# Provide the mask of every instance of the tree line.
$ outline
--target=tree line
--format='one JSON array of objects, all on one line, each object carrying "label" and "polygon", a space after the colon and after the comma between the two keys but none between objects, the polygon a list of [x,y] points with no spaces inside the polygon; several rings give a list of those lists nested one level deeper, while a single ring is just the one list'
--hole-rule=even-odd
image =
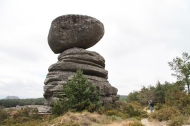
[{"label": "tree line", "polygon": [[[143,86],[140,91],[135,91],[130,93],[127,97],[126,101],[129,102],[134,102],[136,101],[144,105],[148,103],[146,102],[151,99],[152,100],[156,103],[166,104],[170,105],[181,104],[185,104],[190,103],[189,96],[188,94],[190,93],[189,89],[190,81],[190,55],[189,57],[188,53],[184,53],[183,52],[182,57],[178,57],[174,58],[172,62],[168,62],[169,65],[171,69],[175,73],[172,73],[172,75],[177,77],[177,81],[173,83],[166,82],[162,84],[158,81],[156,85],[154,86],[149,86],[147,87]],[[185,101],[181,100],[183,99],[187,101]],[[187,90],[186,88],[187,86]]]},{"label": "tree line", "polygon": [[35,99],[4,99],[0,100],[0,106],[7,107],[16,107],[16,105],[24,106],[25,105],[43,105],[45,101],[45,99],[43,98],[37,98]]},{"label": "tree line", "polygon": [[[157,86],[149,86],[147,87],[143,86],[140,91],[135,91],[130,93],[127,97],[126,101],[129,102],[138,102],[144,105],[146,105],[148,100],[152,100],[156,103],[159,103],[164,104],[172,100],[177,100],[178,97],[179,99],[182,94],[187,94],[184,92],[185,88],[184,83],[180,82],[182,81],[178,81],[174,83],[172,83],[166,82],[162,84],[158,81],[156,85]],[[178,95],[180,96],[177,96]]]}]

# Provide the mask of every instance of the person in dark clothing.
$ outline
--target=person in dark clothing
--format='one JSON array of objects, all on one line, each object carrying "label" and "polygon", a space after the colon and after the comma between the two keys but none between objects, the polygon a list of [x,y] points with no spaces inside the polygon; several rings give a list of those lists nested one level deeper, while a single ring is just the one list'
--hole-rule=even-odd
[{"label": "person in dark clothing", "polygon": [[150,108],[150,113],[152,113],[154,105],[154,104],[152,100],[150,100],[148,101]]}]

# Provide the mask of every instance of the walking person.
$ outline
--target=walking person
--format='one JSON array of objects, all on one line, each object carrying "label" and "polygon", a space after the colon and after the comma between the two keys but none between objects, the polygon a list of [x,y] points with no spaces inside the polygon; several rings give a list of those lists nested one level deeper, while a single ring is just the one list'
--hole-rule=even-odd
[{"label": "walking person", "polygon": [[148,101],[150,108],[150,113],[152,113],[154,105],[154,104],[152,100],[150,100]]}]

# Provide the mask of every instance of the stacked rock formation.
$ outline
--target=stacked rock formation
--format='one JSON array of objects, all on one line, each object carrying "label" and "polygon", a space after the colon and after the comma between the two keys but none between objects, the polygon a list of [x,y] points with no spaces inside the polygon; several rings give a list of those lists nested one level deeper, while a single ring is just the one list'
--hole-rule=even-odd
[{"label": "stacked rock formation", "polygon": [[62,88],[64,84],[67,84],[67,81],[72,78],[75,73],[78,69],[82,70],[84,74],[92,84],[96,84],[101,90],[101,99],[103,103],[111,103],[118,99],[119,97],[117,94],[118,89],[114,87],[107,81],[108,77],[108,71],[104,69],[105,67],[105,61],[103,57],[99,54],[92,51],[84,50],[94,45],[103,37],[104,33],[104,27],[102,23],[98,20],[94,18],[88,16],[80,15],[63,15],[53,20],[51,26],[48,37],[48,43],[51,49],[55,53],[61,53],[58,57],[58,62],[54,64],[49,67],[49,73],[48,73],[44,83],[44,96],[47,100],[48,105],[52,105],[57,98],[57,94],[64,95]]}]

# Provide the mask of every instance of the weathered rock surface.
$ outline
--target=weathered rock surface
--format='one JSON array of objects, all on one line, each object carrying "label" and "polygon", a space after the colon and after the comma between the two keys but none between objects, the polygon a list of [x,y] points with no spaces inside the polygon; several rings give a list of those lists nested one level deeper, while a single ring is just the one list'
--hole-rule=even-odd
[{"label": "weathered rock surface", "polygon": [[[55,71],[53,72],[49,72],[44,83],[45,85],[44,90],[45,88],[45,92],[46,91],[52,92],[56,90],[57,91],[62,91],[62,88],[59,88],[64,84],[66,84],[66,81],[71,79],[75,73],[76,72],[60,71]],[[102,91],[102,95],[116,95],[117,93],[117,89],[111,86],[107,80],[107,79],[95,76],[85,75],[92,84],[95,84],[99,86]]]},{"label": "weathered rock surface", "polygon": [[49,67],[49,73],[48,73],[44,83],[44,96],[46,99],[48,105],[52,105],[57,99],[58,101],[57,95],[65,95],[63,91],[63,85],[66,84],[68,80],[70,80],[78,69],[82,70],[84,75],[87,77],[91,84],[95,84],[101,91],[101,99],[102,103],[112,103],[120,98],[117,94],[118,89],[114,87],[107,81],[108,77],[108,72],[105,68],[105,61],[103,57],[99,54],[92,51],[84,50],[94,45],[103,37],[104,33],[104,27],[102,23],[96,19],[88,16],[80,15],[65,15],[59,17],[52,21],[52,22],[48,37],[48,43],[50,47],[54,53],[62,53],[58,57],[58,62],[54,64]]},{"label": "weathered rock surface", "polygon": [[93,46],[94,45],[103,37],[104,33],[104,27],[102,23],[98,20],[92,17],[87,16],[83,15],[64,15],[57,18],[52,21],[51,27],[49,31],[48,39],[48,43],[53,52],[57,54],[57,53],[61,53],[67,49],[75,47],[78,47],[86,49]]},{"label": "weathered rock surface", "polygon": [[58,60],[61,61],[63,59],[65,60],[63,61],[70,60],[82,61],[81,60],[84,62],[90,62],[94,64],[96,64],[104,68],[105,68],[105,59],[99,54],[95,52],[86,50],[81,48],[73,48],[69,49],[63,52],[58,56]]},{"label": "weathered rock surface", "polygon": [[38,113],[39,114],[46,114],[51,113],[51,107],[47,106],[39,106],[37,107]]},{"label": "weathered rock surface", "polygon": [[77,63],[71,62],[66,62],[64,61],[60,62],[61,61],[57,62],[57,63],[50,66],[49,68],[49,72],[58,70],[63,71],[69,71],[76,72],[77,68],[78,69],[82,70],[84,74],[97,76],[107,78],[107,76],[108,72],[102,68],[101,68],[94,66],[86,64]]},{"label": "weathered rock surface", "polygon": [[48,72],[55,71],[67,71],[76,72],[78,68],[79,69],[82,70],[84,74],[89,75],[95,76],[102,77],[107,79],[108,72],[104,69],[105,63],[103,62],[105,62],[104,58],[97,53],[96,52],[88,51],[84,49],[80,48],[72,48],[63,52],[63,53],[58,56],[58,62],[50,66],[48,70],[50,71]]},{"label": "weathered rock surface", "polygon": [[[52,71],[54,72],[49,72],[44,83],[45,83],[44,88],[44,97],[50,102],[47,104],[52,105],[54,101],[55,99],[56,101],[56,97],[59,93],[59,95],[64,95],[64,92],[62,92],[63,85],[67,83],[67,80],[70,80],[73,76],[75,73],[76,72],[62,71]],[[107,80],[107,79],[95,76],[85,75],[88,79],[91,84],[94,84],[98,86],[101,91],[101,99],[103,103],[111,103],[119,98],[117,95],[117,88],[113,87]]]},{"label": "weathered rock surface", "polygon": [[67,80],[71,79],[77,70],[78,69],[82,70],[84,75],[87,77],[91,84],[95,84],[101,91],[102,102],[110,103],[118,99],[117,92],[117,88],[113,87],[107,80],[107,78],[108,72],[104,69],[105,65],[105,61],[103,57],[97,53],[92,51],[90,51],[80,48],[71,48],[61,53],[58,57],[58,62],[54,64],[49,67],[49,73],[48,73],[44,83],[45,84],[44,89],[44,97],[50,102],[47,104],[53,104],[54,100],[56,100],[56,98],[57,94],[62,95],[64,95],[64,91],[63,93],[62,90],[63,85],[67,83]]}]

